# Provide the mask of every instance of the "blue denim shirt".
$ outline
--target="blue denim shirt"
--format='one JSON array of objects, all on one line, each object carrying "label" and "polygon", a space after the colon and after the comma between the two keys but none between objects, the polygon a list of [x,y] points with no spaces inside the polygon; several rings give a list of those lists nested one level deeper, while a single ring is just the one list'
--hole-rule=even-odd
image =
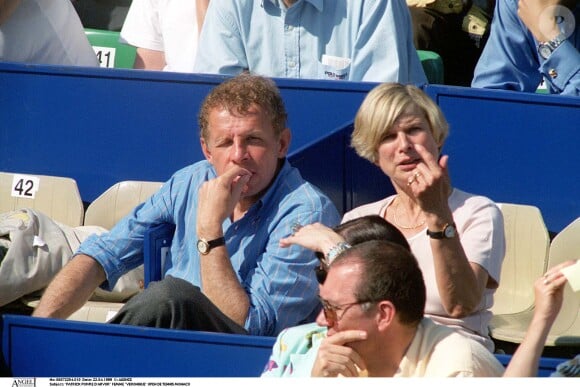
[{"label": "blue denim shirt", "polygon": [[[318,286],[314,272],[318,262],[312,251],[296,246],[281,248],[278,240],[291,234],[294,223],[306,224],[317,222],[333,227],[340,222],[339,214],[331,200],[302,178],[298,170],[285,161],[274,182],[261,199],[251,207],[244,217],[233,223],[228,218],[223,225],[227,248],[233,268],[250,298],[250,309],[244,327],[253,335],[277,335],[283,328],[307,321],[313,321],[319,309]],[[207,161],[200,161],[177,172],[162,187],[158,192],[123,219],[108,233],[90,237],[81,245],[78,252],[94,257],[105,269],[107,280],[103,287],[111,289],[121,275],[143,263],[143,242],[144,232],[151,227],[165,222],[174,223],[176,228],[170,251],[168,275],[184,279],[201,288],[199,254],[197,250],[196,219],[199,188],[203,182],[216,177],[216,172]]]},{"label": "blue denim shirt", "polygon": [[[238,0],[210,2],[201,34],[194,71],[204,73],[235,75],[244,70],[271,77],[289,78],[330,79],[382,82],[386,81],[423,84],[427,81],[414,45],[409,11],[404,0],[300,0],[288,9],[283,4],[281,0]],[[323,61],[323,55],[341,58],[350,63],[346,67]]]},{"label": "blue denim shirt", "polygon": [[555,49],[547,60],[540,57],[537,48],[539,44],[517,14],[518,4],[517,0],[503,0],[497,1],[489,39],[474,71],[473,87],[499,89],[534,92],[543,78],[550,93],[580,96],[580,5],[577,5],[573,14],[576,22],[575,30],[559,47]]}]

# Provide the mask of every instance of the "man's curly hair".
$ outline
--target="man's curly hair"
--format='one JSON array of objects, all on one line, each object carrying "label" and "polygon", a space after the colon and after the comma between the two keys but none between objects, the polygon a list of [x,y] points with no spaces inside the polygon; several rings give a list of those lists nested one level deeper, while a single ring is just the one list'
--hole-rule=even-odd
[{"label": "man's curly hair", "polygon": [[273,81],[267,78],[251,74],[246,72],[225,81],[213,89],[203,101],[198,117],[198,122],[200,130],[200,136],[208,142],[208,133],[209,116],[210,112],[215,109],[224,109],[233,115],[246,115],[253,106],[259,106],[266,114],[270,119],[276,135],[278,135],[286,128],[287,118],[287,113],[281,96],[279,90]]}]

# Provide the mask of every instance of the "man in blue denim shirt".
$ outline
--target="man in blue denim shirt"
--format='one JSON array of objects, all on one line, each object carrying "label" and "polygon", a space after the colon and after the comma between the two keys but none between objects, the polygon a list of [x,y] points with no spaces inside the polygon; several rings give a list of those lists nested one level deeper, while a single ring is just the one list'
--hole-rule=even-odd
[{"label": "man in blue denim shirt", "polygon": [[406,4],[401,0],[239,0],[235,1],[210,1],[200,37],[194,72],[233,75],[245,70],[271,77],[379,82],[389,81],[394,82],[424,84],[427,80],[414,45],[410,16]]},{"label": "man in blue denim shirt", "polygon": [[301,247],[281,248],[278,240],[291,234],[297,225],[318,222],[333,226],[340,222],[339,214],[330,200],[302,177],[285,159],[292,135],[286,125],[286,112],[279,92],[272,81],[258,76],[244,74],[226,81],[214,89],[203,102],[199,116],[201,146],[206,159],[180,170],[154,195],[117,224],[109,233],[88,238],[81,246],[75,256],[54,279],[47,289],[34,316],[65,318],[83,305],[98,285],[111,290],[120,276],[143,262],[143,235],[148,228],[166,222],[174,223],[176,227],[170,253],[170,267],[163,280],[153,283],[143,292],[132,298],[119,312],[112,322],[124,324],[259,335],[275,335],[286,327],[313,320],[319,310],[318,289],[314,271],[318,261],[313,253]]},{"label": "man in blue denim shirt", "polygon": [[472,87],[535,92],[542,80],[546,82],[546,87],[549,93],[576,96],[580,95],[580,27],[580,0],[503,0],[497,2],[489,39],[476,67]]}]

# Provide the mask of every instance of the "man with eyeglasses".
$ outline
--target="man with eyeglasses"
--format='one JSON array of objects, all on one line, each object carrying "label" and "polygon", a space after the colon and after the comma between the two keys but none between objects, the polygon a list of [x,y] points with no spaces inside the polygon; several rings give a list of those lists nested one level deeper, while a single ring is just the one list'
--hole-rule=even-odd
[{"label": "man with eyeglasses", "polygon": [[[279,335],[263,376],[324,376],[328,377],[345,376],[408,377],[439,376],[443,377],[470,376],[494,377],[503,375],[504,369],[495,357],[479,343],[458,333],[452,328],[436,324],[424,316],[425,298],[425,288],[422,273],[413,255],[402,246],[379,240],[373,240],[358,244],[345,250],[329,266],[325,281],[320,286],[320,298],[323,308],[316,321],[320,327],[326,327],[326,332],[310,333],[292,329],[286,330]],[[309,335],[311,346],[301,353],[293,353],[295,337],[286,337],[285,332]]]}]

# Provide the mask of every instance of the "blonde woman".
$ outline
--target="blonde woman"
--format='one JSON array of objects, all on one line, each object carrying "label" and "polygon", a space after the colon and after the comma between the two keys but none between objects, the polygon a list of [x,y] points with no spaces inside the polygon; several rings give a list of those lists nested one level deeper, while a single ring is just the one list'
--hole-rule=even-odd
[{"label": "blonde woman", "polygon": [[503,219],[499,208],[488,198],[467,193],[452,186],[448,171],[450,157],[441,153],[448,131],[448,124],[441,110],[424,92],[415,86],[392,83],[386,83],[378,86],[367,95],[356,116],[352,144],[358,155],[379,167],[390,179],[396,194],[374,203],[361,206],[345,214],[343,221],[370,214],[378,214],[397,227],[406,237],[423,273],[427,289],[426,315],[441,324],[457,328],[459,332],[478,341],[493,352],[494,346],[488,332],[494,293],[498,286],[505,245]]}]

